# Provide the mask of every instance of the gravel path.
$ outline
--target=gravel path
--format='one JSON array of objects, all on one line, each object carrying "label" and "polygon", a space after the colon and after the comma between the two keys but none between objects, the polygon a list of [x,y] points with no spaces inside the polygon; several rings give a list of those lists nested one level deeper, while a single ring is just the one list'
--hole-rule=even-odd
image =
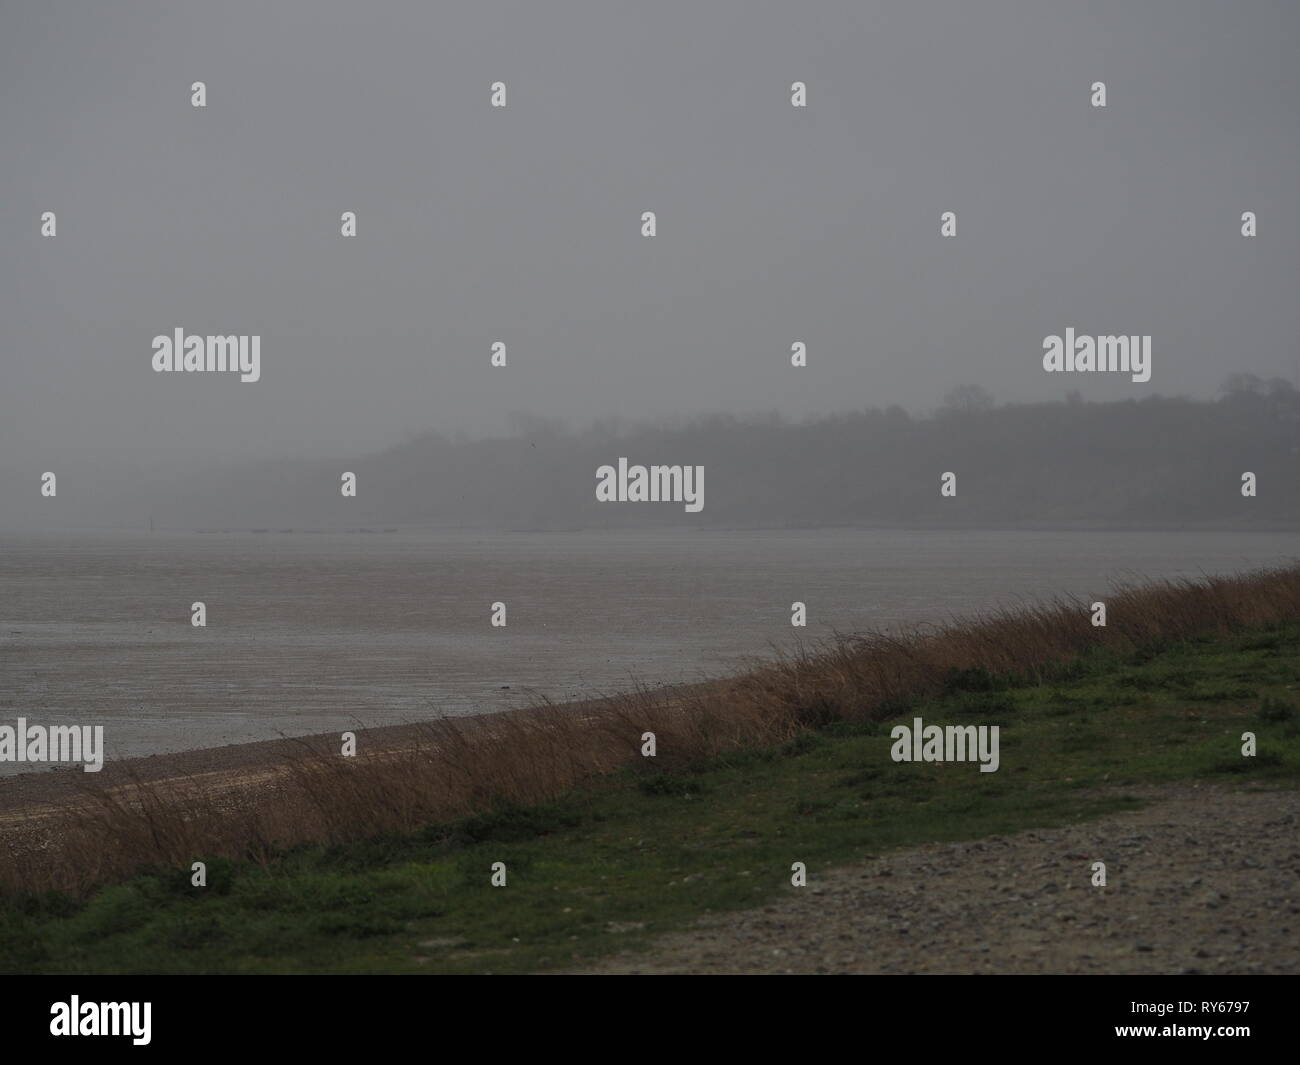
[{"label": "gravel path", "polygon": [[[960,843],[929,845],[827,872],[810,870],[807,886],[762,909],[702,918],[692,930],[664,937],[644,953],[618,956],[590,971],[602,973],[1272,973],[1300,972],[1300,791],[1248,791],[1180,785],[1158,789],[1128,789],[1154,805],[1085,824]],[[1107,887],[1091,887],[1091,864],[1106,862]]]}]

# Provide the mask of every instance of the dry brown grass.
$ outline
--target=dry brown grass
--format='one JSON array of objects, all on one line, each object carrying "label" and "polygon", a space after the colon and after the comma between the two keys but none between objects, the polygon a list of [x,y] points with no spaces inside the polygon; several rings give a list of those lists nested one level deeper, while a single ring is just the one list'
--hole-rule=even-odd
[{"label": "dry brown grass", "polygon": [[81,893],[147,865],[187,866],[200,856],[262,861],[286,846],[309,841],[343,842],[439,824],[511,804],[525,806],[556,798],[638,760],[643,732],[657,734],[657,771],[738,748],[773,744],[834,721],[881,719],[904,703],[942,693],[957,671],[980,670],[1033,682],[1099,646],[1121,652],[1300,618],[1300,566],[1229,577],[1125,587],[1108,597],[1108,626],[1093,628],[1087,603],[1071,599],[898,634],[850,636],[781,656],[740,676],[687,689],[641,689],[579,708],[546,703],[521,711],[431,722],[412,729],[401,746],[368,746],[361,732],[357,758],[345,758],[305,742],[294,756],[252,775],[241,789],[219,794],[203,780],[133,781],[124,787],[87,784],[77,806],[8,831],[0,860],[0,890],[29,892],[56,889]]}]

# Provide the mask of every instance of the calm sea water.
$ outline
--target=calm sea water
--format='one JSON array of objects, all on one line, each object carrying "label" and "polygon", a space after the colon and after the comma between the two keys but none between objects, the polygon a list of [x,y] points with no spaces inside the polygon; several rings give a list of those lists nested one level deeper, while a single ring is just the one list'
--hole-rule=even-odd
[{"label": "calm sea water", "polygon": [[[123,757],[519,706],[534,691],[557,700],[590,696],[640,683],[692,680],[739,669],[753,656],[833,633],[937,620],[1064,593],[1100,596],[1118,580],[1231,572],[1300,558],[1300,537],[1293,533],[923,532],[837,530],[812,532],[504,534],[152,534],[67,538],[0,537],[0,723],[104,724],[108,758]],[[789,605],[797,599],[808,604],[808,629],[792,630]],[[491,604],[506,603],[508,626],[490,627]],[[207,628],[190,626],[190,605],[206,603]],[[0,775],[21,768],[0,762]]]}]

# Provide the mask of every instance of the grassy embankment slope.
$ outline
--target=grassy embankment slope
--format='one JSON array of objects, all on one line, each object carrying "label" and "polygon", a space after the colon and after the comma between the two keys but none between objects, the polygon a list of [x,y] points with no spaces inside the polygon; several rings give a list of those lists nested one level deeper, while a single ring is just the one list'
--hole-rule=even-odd
[{"label": "grassy embankment slope", "polygon": [[[1032,679],[969,669],[948,671],[932,695],[883,707],[873,720],[826,720],[781,743],[693,758],[669,768],[640,757],[565,796],[528,806],[498,804],[491,812],[375,839],[292,847],[256,862],[209,858],[207,888],[191,888],[188,863],[155,868],[77,899],[63,893],[0,897],[0,970],[23,972],[278,972],[295,971],[514,972],[571,967],[614,950],[629,950],[706,912],[754,906],[790,890],[790,863],[804,861],[813,886],[821,869],[901,847],[1077,821],[1138,804],[1126,787],[1196,778],[1244,787],[1300,787],[1300,621],[1290,620],[1149,643],[1136,649],[1098,648],[1038,671]],[[893,763],[889,728],[916,716],[929,723],[1001,725],[1001,770],[981,775],[976,763]],[[1242,732],[1258,735],[1258,756],[1240,756]],[[489,884],[494,862],[507,865],[507,886]]]}]

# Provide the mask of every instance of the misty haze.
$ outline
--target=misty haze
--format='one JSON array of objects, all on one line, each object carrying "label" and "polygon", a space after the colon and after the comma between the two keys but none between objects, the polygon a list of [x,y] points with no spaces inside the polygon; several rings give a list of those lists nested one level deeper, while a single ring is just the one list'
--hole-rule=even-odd
[{"label": "misty haze", "polygon": [[[491,822],[612,786],[610,839],[675,834],[662,868],[627,874],[647,891],[590,920],[646,946],[673,931],[648,971],[768,971],[788,949],[794,971],[987,971],[964,943],[875,955],[824,923],[790,917],[800,935],[774,948],[750,929],[710,954],[688,937],[700,914],[758,906],[802,875],[886,852],[1127,813],[1144,787],[1260,780],[1295,801],[1300,580],[1300,344],[1296,311],[1300,9],[1269,3],[593,3],[101,5],[54,0],[0,11],[0,730],[0,817],[0,892],[80,892],[207,856],[255,865],[298,845],[357,845],[383,834],[457,847],[521,838]],[[356,918],[386,944],[362,959],[348,932],[266,963],[278,971],[473,971],[495,950],[505,971],[631,966],[612,947],[548,929],[512,939],[467,901],[464,917]],[[990,971],[1189,971],[1172,926],[1150,960],[1090,953],[1061,931],[1059,955],[998,954]],[[256,971],[242,945],[219,957],[157,947],[145,931],[123,955],[85,955],[87,971]],[[80,771],[24,738],[25,724],[104,729],[105,770],[90,801]],[[922,717],[1005,737],[988,777],[922,752]],[[682,838],[756,884],[656,915],[667,869],[681,888],[711,876]],[[739,786],[713,819],[733,835],[710,843],[677,801]],[[56,939],[26,956],[0,934],[0,970],[64,970]],[[1096,840],[1052,843],[1049,860],[1129,838],[1109,823]],[[1212,971],[1239,971],[1206,917]],[[1165,854],[1153,884],[1193,878]],[[909,732],[903,760],[885,742],[896,717]],[[1285,943],[1274,937],[1260,963],[1287,969]],[[554,845],[579,868],[589,840]],[[966,864],[951,883],[983,883]]]}]

